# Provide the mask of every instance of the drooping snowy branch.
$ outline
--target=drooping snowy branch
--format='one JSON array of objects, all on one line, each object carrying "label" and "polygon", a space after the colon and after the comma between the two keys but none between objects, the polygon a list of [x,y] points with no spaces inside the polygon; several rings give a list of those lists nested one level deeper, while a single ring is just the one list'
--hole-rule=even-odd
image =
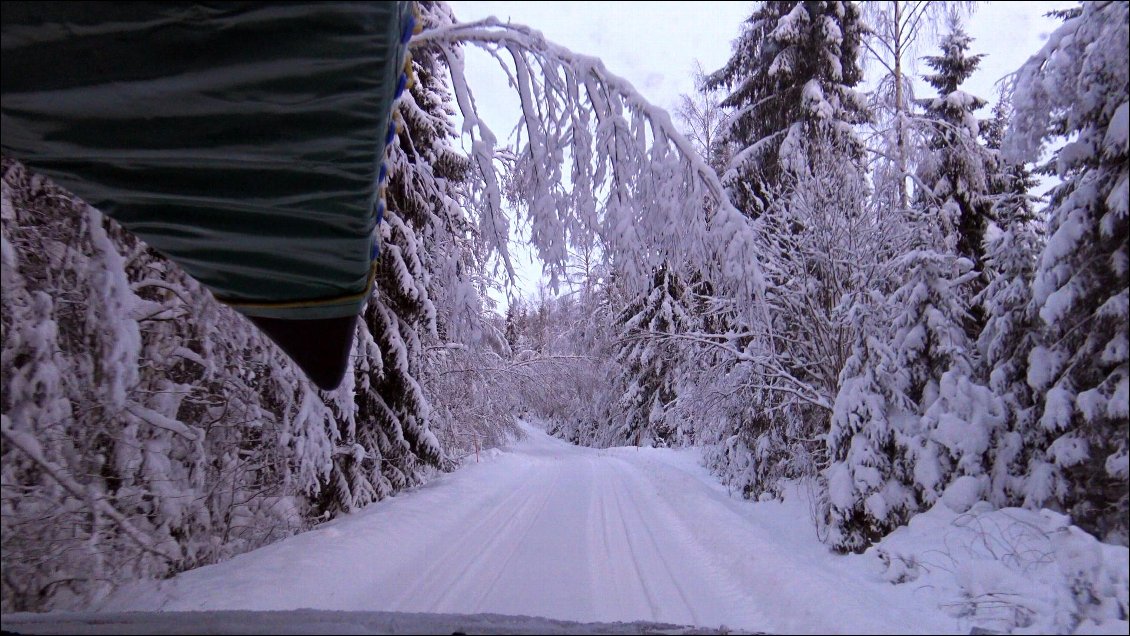
[{"label": "drooping snowy branch", "polygon": [[471,154],[483,184],[474,199],[481,208],[480,232],[505,259],[508,230],[496,162],[501,161],[496,136],[479,115],[473,93],[465,78],[461,45],[479,46],[498,62],[519,99],[522,112],[514,160],[510,167],[514,185],[521,193],[534,244],[554,284],[563,276],[570,245],[603,241],[608,259],[632,279],[642,280],[665,261],[678,272],[709,276],[732,294],[764,292],[764,278],[755,250],[756,225],[731,204],[717,175],[673,125],[667,112],[644,99],[627,81],[609,72],[599,59],[575,53],[550,42],[534,29],[490,19],[426,30],[413,40],[413,46],[438,46],[446,60],[457,104],[464,118],[463,133],[471,138]]}]

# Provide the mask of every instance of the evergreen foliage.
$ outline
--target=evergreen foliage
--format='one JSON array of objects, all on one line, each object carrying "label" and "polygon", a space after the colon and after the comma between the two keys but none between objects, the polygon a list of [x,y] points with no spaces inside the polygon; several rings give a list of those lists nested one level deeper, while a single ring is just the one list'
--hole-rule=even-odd
[{"label": "evergreen foliage", "polygon": [[672,420],[674,404],[678,397],[677,389],[679,360],[679,350],[664,334],[675,334],[689,326],[690,317],[684,303],[685,287],[677,277],[661,266],[655,272],[650,287],[626,306],[619,314],[617,322],[622,325],[617,356],[626,389],[617,404],[622,426],[612,438],[618,443],[642,446],[665,446],[678,444],[677,425]]},{"label": "evergreen foliage", "polygon": [[1004,401],[1008,423],[993,457],[991,500],[997,506],[1026,504],[1037,505],[1025,496],[1024,476],[1034,451],[1046,445],[1047,441],[1035,422],[1035,405],[1037,398],[1026,381],[1029,354],[1039,343],[1041,329],[1031,301],[1031,288],[1036,266],[1036,258],[1043,244],[1042,226],[1035,211],[1035,197],[1030,194],[1037,182],[1024,164],[1010,164],[999,153],[1010,115],[1003,99],[996,106],[985,131],[986,146],[996,153],[990,181],[994,217],[999,226],[999,232],[985,241],[987,285],[976,300],[983,309],[987,321],[978,338],[977,347],[990,389]]},{"label": "evergreen foliage", "polygon": [[[744,26],[727,65],[706,77],[706,89],[728,88],[731,92],[720,104],[733,112],[721,141],[731,147],[733,155],[723,179],[737,207],[755,218],[765,212],[785,174],[802,172],[806,161],[806,144],[820,133],[850,146],[858,146],[852,126],[867,119],[863,96],[853,89],[863,78],[859,57],[864,26],[857,5],[851,2],[761,2]],[[851,152],[862,154],[860,147]]]},{"label": "evergreen foliage", "polygon": [[1128,422],[1130,418],[1130,357],[1126,325],[1130,322],[1130,196],[1128,192],[1128,154],[1130,61],[1127,54],[1130,10],[1125,2],[1084,3],[1079,13],[1065,13],[1066,22],[1020,71],[1015,99],[1016,114],[1004,146],[1016,160],[1034,160],[1049,143],[1062,140],[1067,143],[1055,151],[1051,164],[1062,183],[1051,192],[1047,215],[1048,240],[1040,253],[1032,290],[1033,307],[1044,327],[1042,342],[1029,353],[1028,384],[1042,398],[1037,425],[1053,440],[1047,447],[1039,447],[1024,486],[1034,505],[1062,504],[1077,523],[1100,536],[1126,544],[1128,532]]},{"label": "evergreen foliage", "polygon": [[[939,92],[935,98],[920,101],[930,125],[928,148],[918,168],[918,182],[923,188],[916,193],[917,213],[939,218],[944,244],[925,247],[945,250],[971,261],[977,273],[985,269],[984,240],[991,213],[989,173],[993,161],[987,149],[979,143],[980,125],[975,113],[988,102],[964,92],[959,88],[976,70],[984,55],[967,55],[972,40],[958,25],[941,39],[942,55],[925,57],[923,61],[936,72],[923,78]],[[975,338],[985,320],[976,304],[970,304],[972,319],[966,331]],[[969,288],[969,293],[976,294],[984,287],[983,277],[977,277]]]}]

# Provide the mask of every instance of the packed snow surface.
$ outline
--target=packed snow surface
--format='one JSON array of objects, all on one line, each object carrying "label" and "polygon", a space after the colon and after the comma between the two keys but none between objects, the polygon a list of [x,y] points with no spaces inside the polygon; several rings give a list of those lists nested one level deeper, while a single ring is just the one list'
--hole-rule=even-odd
[{"label": "packed snow surface", "polygon": [[[982,518],[938,506],[864,555],[835,556],[817,539],[805,491],[798,487],[785,502],[752,503],[730,495],[700,464],[699,449],[597,448],[574,447],[526,424],[523,439],[420,487],[276,544],[160,582],[137,582],[102,603],[103,614],[5,615],[4,628],[23,632],[76,631],[76,625],[112,622],[119,631],[135,620],[158,632],[215,630],[217,624],[252,634],[275,631],[339,633],[477,631],[619,633],[687,633],[675,625],[734,632],[805,633],[969,633],[973,627],[1005,627],[1027,631],[1048,628],[1058,606],[1054,572],[1083,561],[1109,589],[1111,604],[1124,602],[1126,549],[1099,544],[1090,537],[1066,545],[1085,548],[1087,559],[1003,559],[987,547],[996,535],[985,527],[1030,528],[1025,549],[1053,557],[1062,552],[1041,525],[1047,515],[1028,511],[985,511]],[[1021,621],[984,612],[998,578],[1008,584],[999,591],[1020,600]],[[1104,621],[1098,613],[1089,629],[1125,634],[1125,620]],[[198,612],[194,614],[121,615],[136,611]],[[992,612],[1016,609],[1005,602],[993,602]],[[604,625],[559,625],[555,619]],[[252,616],[246,610],[275,611]]]}]

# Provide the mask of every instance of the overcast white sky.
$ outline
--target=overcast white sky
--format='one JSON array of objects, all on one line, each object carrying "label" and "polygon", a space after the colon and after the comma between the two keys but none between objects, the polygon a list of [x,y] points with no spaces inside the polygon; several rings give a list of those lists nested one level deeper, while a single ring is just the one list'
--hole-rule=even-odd
[{"label": "overcast white sky", "polygon": [[[650,101],[669,110],[675,105],[680,94],[693,92],[692,70],[697,59],[708,73],[721,67],[730,55],[732,41],[739,35],[741,24],[752,13],[754,2],[557,2],[451,1],[457,19],[468,22],[490,16],[536,28],[550,40],[576,52],[601,58],[608,70],[628,80]],[[966,30],[974,39],[972,52],[987,54],[979,70],[963,88],[973,94],[995,102],[995,82],[1015,70],[1043,44],[1059,22],[1043,17],[1048,10],[1073,6],[1076,2],[978,2],[974,13],[966,21]],[[477,98],[483,118],[502,141],[518,121],[517,104],[494,61],[470,52],[467,58],[468,81]],[[521,285],[526,294],[535,289],[541,266],[531,264],[520,266]],[[937,48],[926,43],[919,55],[933,55]],[[927,88],[920,88],[920,94],[928,94]]]}]

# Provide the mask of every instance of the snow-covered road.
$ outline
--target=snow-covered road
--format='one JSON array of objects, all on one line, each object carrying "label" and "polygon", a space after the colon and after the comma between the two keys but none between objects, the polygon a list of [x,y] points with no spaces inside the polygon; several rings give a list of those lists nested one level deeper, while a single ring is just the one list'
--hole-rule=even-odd
[{"label": "snow-covered road", "polygon": [[524,615],[579,621],[650,621],[777,633],[950,632],[957,626],[934,611],[919,612],[929,598],[863,576],[858,563],[849,568],[817,543],[805,506],[768,504],[773,514],[760,515],[750,503],[731,497],[698,464],[698,451],[624,448],[602,450],[574,447],[526,424],[526,438],[433,482],[301,535],[219,564],[188,572],[160,585],[139,584],[114,596],[102,608],[107,611],[276,610],[307,608],[335,610]]},{"label": "snow-covered road", "polygon": [[613,621],[646,619],[692,625],[761,624],[765,620],[731,582],[717,575],[707,555],[678,519],[680,512],[668,505],[658,482],[648,478],[644,464],[627,458],[575,448],[534,432],[521,450],[521,461],[507,461],[494,492],[483,492],[484,497],[465,499],[455,527],[433,528],[419,549],[381,583],[390,589],[400,580],[408,583],[391,593],[385,608],[404,611],[529,614],[561,618]]}]

